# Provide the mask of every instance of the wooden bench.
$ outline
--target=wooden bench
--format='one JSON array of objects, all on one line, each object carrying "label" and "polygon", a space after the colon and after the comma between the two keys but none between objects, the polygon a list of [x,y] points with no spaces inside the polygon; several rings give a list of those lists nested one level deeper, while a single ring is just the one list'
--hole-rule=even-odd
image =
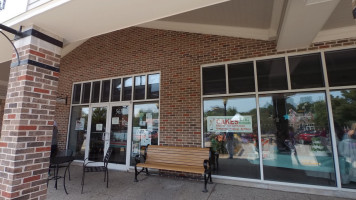
[{"label": "wooden bench", "polygon": [[[135,158],[136,162],[135,167],[135,182],[138,182],[137,177],[141,172],[145,171],[148,176],[148,168],[163,170],[176,171],[183,172],[200,174],[204,175],[204,188],[203,192],[207,192],[207,183],[210,178],[210,183],[212,183],[211,172],[209,158],[209,148],[187,147],[180,147],[162,146],[150,145],[146,147],[143,157],[144,162],[140,162],[140,157],[137,155]],[[137,171],[137,167],[142,167],[141,171]]]}]

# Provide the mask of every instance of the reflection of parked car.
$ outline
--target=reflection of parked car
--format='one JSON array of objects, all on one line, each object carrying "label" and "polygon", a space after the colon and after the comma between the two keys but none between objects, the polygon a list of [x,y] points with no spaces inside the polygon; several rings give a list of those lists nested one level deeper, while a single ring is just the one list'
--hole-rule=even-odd
[{"label": "reflection of parked car", "polygon": [[302,132],[296,135],[296,140],[301,144],[307,143],[311,143],[313,137],[317,137],[321,136],[321,133],[316,131],[306,131]]}]

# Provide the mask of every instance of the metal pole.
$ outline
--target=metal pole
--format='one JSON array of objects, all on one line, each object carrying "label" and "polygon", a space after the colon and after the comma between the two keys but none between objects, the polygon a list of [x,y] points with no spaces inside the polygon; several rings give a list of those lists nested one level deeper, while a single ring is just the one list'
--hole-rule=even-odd
[{"label": "metal pole", "polygon": [[2,24],[0,24],[0,29],[1,29],[8,32],[18,36],[21,37],[24,35],[20,32],[16,30],[6,26]]}]

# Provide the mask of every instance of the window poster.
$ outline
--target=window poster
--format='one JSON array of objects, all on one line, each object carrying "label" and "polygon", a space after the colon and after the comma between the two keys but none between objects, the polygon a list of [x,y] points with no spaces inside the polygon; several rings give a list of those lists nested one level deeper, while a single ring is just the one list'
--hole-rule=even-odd
[{"label": "window poster", "polygon": [[76,120],[76,123],[75,130],[84,130],[85,118],[81,118],[78,120]]},{"label": "window poster", "polygon": [[96,131],[102,131],[103,127],[103,124],[96,124]]},{"label": "window poster", "polygon": [[207,123],[208,131],[213,132],[227,132],[225,131],[232,132],[244,132],[249,133],[253,132],[252,129],[252,116],[243,116],[238,114],[234,116],[208,116],[207,119]]},{"label": "window poster", "polygon": [[114,125],[118,125],[120,120],[119,121],[119,117],[113,117],[112,120],[112,124]]}]

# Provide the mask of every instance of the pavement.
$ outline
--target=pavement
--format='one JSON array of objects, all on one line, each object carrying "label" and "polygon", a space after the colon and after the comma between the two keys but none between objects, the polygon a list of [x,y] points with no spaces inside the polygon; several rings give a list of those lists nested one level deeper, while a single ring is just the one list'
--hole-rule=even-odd
[{"label": "pavement", "polygon": [[54,189],[54,181],[49,181],[47,199],[52,200],[85,200],[131,200],[135,199],[152,200],[229,200],[233,200],[237,199],[242,200],[308,200],[345,200],[347,199],[332,197],[315,195],[298,193],[278,191],[224,184],[218,183],[208,184],[208,188],[209,192],[205,193],[202,192],[204,184],[202,180],[194,180],[186,178],[167,177],[156,175],[145,176],[145,174],[140,174],[138,178],[140,182],[134,182],[134,173],[112,170],[109,171],[109,188],[106,188],[106,183],[104,183],[104,173],[87,173],[85,177],[84,193],[81,195],[81,184],[82,170],[81,166],[71,165],[71,182],[66,178],[66,183],[68,195],[65,192],[62,184],[63,180],[58,180],[58,189]]}]

